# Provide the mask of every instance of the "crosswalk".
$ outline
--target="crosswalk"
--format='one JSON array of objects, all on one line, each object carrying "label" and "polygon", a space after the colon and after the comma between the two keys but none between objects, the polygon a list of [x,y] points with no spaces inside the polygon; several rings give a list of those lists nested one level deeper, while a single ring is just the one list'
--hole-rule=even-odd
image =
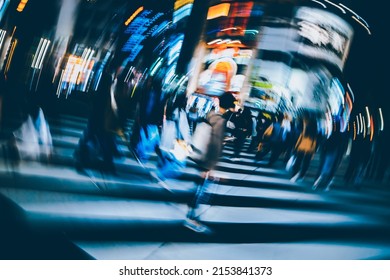
[{"label": "crosswalk", "polygon": [[[240,161],[231,161],[232,147],[228,143],[213,175],[219,179],[218,183],[211,183],[208,191],[212,196],[210,203],[201,207],[197,213],[202,221],[212,229],[212,235],[203,235],[192,232],[183,226],[189,202],[195,189],[194,178],[198,172],[191,162],[187,165],[181,178],[165,180],[164,185],[152,175],[156,168],[156,155],[142,166],[131,155],[124,140],[118,142],[122,157],[115,159],[118,175],[109,175],[92,169],[81,173],[76,171],[74,163],[74,152],[87,123],[85,118],[65,115],[49,120],[54,150],[50,163],[24,161],[11,172],[3,161],[0,166],[0,194],[21,209],[29,229],[40,236],[59,235],[78,250],[71,258],[114,259],[387,259],[390,255],[390,193],[367,191],[356,192],[344,187],[327,193],[313,192],[310,188],[317,163],[314,159],[309,176],[303,182],[292,183],[281,162],[270,168],[263,162],[256,162],[252,153],[242,152]],[[127,129],[131,131],[132,120],[129,120]],[[40,256],[38,251],[35,257],[40,258],[48,255]],[[54,253],[53,258],[60,257]],[[46,240],[40,239],[43,245]]]}]

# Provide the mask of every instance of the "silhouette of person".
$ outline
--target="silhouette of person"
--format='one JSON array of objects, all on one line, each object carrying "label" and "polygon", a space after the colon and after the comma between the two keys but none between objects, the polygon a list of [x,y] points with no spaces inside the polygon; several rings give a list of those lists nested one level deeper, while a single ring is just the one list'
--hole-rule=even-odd
[{"label": "silhouette of person", "polygon": [[201,172],[199,181],[193,199],[190,201],[185,226],[197,232],[206,232],[210,230],[200,223],[199,219],[196,215],[196,211],[200,204],[207,202],[208,197],[204,194],[207,187],[207,182],[210,173],[215,167],[222,153],[223,145],[223,141],[225,134],[226,124],[227,120],[225,115],[228,110],[234,110],[236,99],[231,93],[226,92],[219,97],[219,111],[212,110],[207,114],[206,118],[211,127],[211,134],[209,143],[207,145],[207,151],[205,156],[202,161],[194,160],[197,164],[198,168]]}]

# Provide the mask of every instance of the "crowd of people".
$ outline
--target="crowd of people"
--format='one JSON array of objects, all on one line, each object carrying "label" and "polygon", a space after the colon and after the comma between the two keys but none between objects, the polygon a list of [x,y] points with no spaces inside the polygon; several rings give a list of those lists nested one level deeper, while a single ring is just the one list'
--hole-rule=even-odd
[{"label": "crowd of people", "polygon": [[[253,154],[253,158],[256,163],[276,168],[283,167],[289,175],[292,183],[304,180],[314,156],[319,155],[319,166],[312,186],[313,190],[329,191],[336,172],[348,150],[350,161],[345,176],[345,182],[358,185],[367,168],[370,157],[370,149],[360,149],[367,141],[359,138],[350,143],[350,137],[347,132],[342,132],[340,128],[340,120],[336,115],[332,121],[332,128],[325,131],[318,128],[318,120],[307,112],[292,116],[291,112],[270,113],[248,107],[231,92],[226,92],[214,98],[213,104],[204,116],[199,117],[195,106],[189,106],[185,87],[176,88],[167,93],[163,89],[164,75],[149,75],[145,80],[141,92],[138,97],[132,130],[127,135],[124,126],[126,115],[121,112],[115,93],[118,80],[118,73],[108,66],[101,78],[98,86],[91,99],[91,109],[86,128],[75,152],[75,161],[77,170],[81,171],[87,168],[96,168],[112,175],[117,175],[115,158],[121,156],[116,139],[123,138],[135,158],[143,165],[154,152],[158,157],[157,169],[160,180],[180,176],[184,169],[187,161],[192,161],[199,172],[193,197],[189,203],[186,226],[197,231],[209,230],[197,220],[196,211],[199,205],[207,202],[206,190],[209,183],[218,180],[212,173],[221,157],[223,146],[232,141],[233,153],[229,159],[233,162],[239,162],[243,153]],[[31,135],[35,135],[34,145],[46,150],[38,152],[49,159],[52,147],[52,143],[49,126],[40,107],[35,105],[34,110],[28,111],[28,117],[19,129],[15,130],[9,142],[10,152],[12,147],[16,154],[28,157],[28,151],[37,151],[33,146],[26,149],[31,141]]]}]

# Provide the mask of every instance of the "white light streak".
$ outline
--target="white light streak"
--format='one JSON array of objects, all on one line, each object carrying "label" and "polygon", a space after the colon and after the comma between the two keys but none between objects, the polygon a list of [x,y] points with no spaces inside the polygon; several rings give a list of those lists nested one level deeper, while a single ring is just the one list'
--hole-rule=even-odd
[{"label": "white light streak", "polygon": [[382,110],[383,109],[379,108],[380,122],[380,131],[383,131],[384,129],[384,120],[382,112]]},{"label": "white light streak", "polygon": [[360,120],[358,114],[356,117],[357,121],[356,119],[357,129],[357,134],[360,134]]},{"label": "white light streak", "polygon": [[334,6],[340,10],[345,14],[346,14],[346,12],[343,8],[336,4],[328,0],[323,0],[326,2]]},{"label": "white light streak", "polygon": [[370,116],[369,109],[367,106],[365,107],[367,118],[367,127],[370,128]]},{"label": "white light streak", "polygon": [[163,58],[159,57],[153,67],[151,71],[150,76],[154,76],[162,64]]},{"label": "white light streak", "polygon": [[6,31],[4,30],[0,30],[0,49],[2,47],[6,33]]},{"label": "white light streak", "polygon": [[339,5],[350,12],[363,22],[364,22],[364,24],[368,27],[369,27],[368,23],[360,16],[354,11],[352,10],[348,7],[341,3],[339,3]]},{"label": "white light streak", "polygon": [[354,16],[352,16],[353,19],[359,23],[362,27],[366,29],[369,35],[371,35],[371,33],[370,29],[357,18]]},{"label": "white light streak", "polygon": [[237,30],[237,28],[235,27],[231,27],[227,28],[220,30],[222,31],[225,32],[223,31],[233,30]]},{"label": "white light streak", "polygon": [[34,68],[35,68],[36,63],[39,55],[40,50],[41,52],[43,41],[43,39],[41,38],[36,51],[34,57],[31,67]]},{"label": "white light streak", "polygon": [[207,43],[209,45],[210,45],[223,41],[220,39],[216,39]]},{"label": "white light streak", "polygon": [[50,41],[46,39],[41,38],[36,52],[32,63],[31,67],[37,69],[41,69],[43,62],[44,59],[46,55],[47,50],[50,44]]},{"label": "white light streak", "polygon": [[325,4],[319,1],[315,0],[311,0],[311,1],[321,5],[324,6],[322,7],[326,9],[327,8]]},{"label": "white light streak", "polygon": [[228,43],[231,44],[235,44],[235,43],[239,44],[243,43],[239,40],[234,40]]},{"label": "white light streak", "polygon": [[217,43],[218,45],[223,44],[227,44],[231,42],[233,40],[229,39],[224,39],[226,40],[223,40]]},{"label": "white light streak", "polygon": [[360,132],[362,133],[363,131],[363,127],[364,123],[363,118],[361,113],[359,113],[360,128]]},{"label": "white light streak", "polygon": [[351,87],[350,86],[348,82],[347,85],[347,86],[351,95],[352,99],[352,103],[353,102],[355,101],[355,97]]}]

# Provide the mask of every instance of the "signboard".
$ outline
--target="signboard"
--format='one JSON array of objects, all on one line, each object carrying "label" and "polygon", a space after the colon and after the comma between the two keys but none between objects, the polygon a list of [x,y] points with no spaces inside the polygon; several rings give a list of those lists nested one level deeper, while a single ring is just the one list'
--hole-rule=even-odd
[{"label": "signboard", "polygon": [[[128,39],[123,46],[121,50],[123,52],[128,53],[128,61],[130,62],[134,61],[138,54],[140,53],[144,46],[143,44],[146,39],[151,36],[154,36],[159,33],[160,28],[162,25],[157,23],[163,16],[164,14],[160,12],[156,13],[151,10],[144,10],[134,19],[133,19],[124,32],[126,34],[130,34]],[[162,23],[164,27],[167,24]]]},{"label": "signboard", "polygon": [[323,59],[343,69],[347,57],[349,52],[350,45],[353,35],[353,29],[345,20],[331,13],[322,10],[306,7],[300,7],[297,11],[295,17],[295,21],[298,28],[297,37],[296,39],[299,44],[298,48],[298,52],[306,56]]}]

